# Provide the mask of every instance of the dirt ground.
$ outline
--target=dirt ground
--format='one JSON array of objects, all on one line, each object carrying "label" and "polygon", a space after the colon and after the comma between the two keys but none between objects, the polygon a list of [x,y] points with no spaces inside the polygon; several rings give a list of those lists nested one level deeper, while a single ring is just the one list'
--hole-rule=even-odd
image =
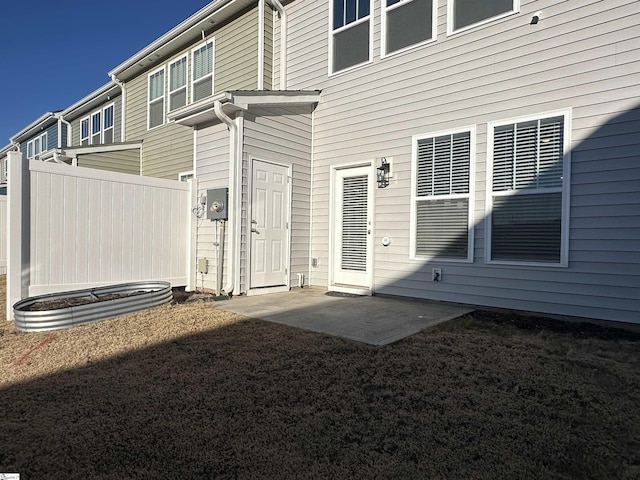
[{"label": "dirt ground", "polygon": [[[385,347],[374,347],[222,312],[215,303],[198,302],[163,306],[86,326],[56,332],[20,333],[8,322],[0,322],[0,472],[20,472],[22,479],[222,478],[449,479],[640,479],[640,334],[534,318],[482,313],[455,320]],[[4,278],[0,277],[0,298],[4,299]]]}]

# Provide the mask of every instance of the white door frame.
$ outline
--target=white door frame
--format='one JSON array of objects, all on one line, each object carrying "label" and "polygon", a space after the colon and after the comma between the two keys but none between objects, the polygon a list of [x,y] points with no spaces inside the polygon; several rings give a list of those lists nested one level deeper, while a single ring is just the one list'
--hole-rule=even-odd
[{"label": "white door frame", "polygon": [[[246,246],[247,250],[247,257],[246,270],[247,274],[246,285],[246,292],[247,296],[251,295],[272,293],[282,291],[287,291],[290,289],[291,277],[291,235],[292,227],[291,223],[292,207],[292,165],[257,157],[249,156],[249,169],[247,195],[247,242]],[[252,262],[252,231],[251,233],[253,213],[252,209],[253,205],[253,186],[254,164],[255,161],[272,164],[286,169],[288,180],[288,199],[286,220],[288,225],[287,232],[287,242],[285,255],[285,263],[286,273],[284,286],[251,288]]]},{"label": "white door frame", "polygon": [[[375,212],[374,207],[375,177],[374,161],[366,161],[364,162],[335,165],[331,166],[330,179],[329,202],[329,245],[328,278],[328,290],[333,291],[365,295],[373,295],[373,268],[374,224]],[[369,233],[367,237],[367,249],[366,268],[367,278],[365,284],[361,285],[343,285],[335,283],[335,259],[336,255],[334,241],[336,230],[335,224],[338,219],[336,213],[336,178],[337,172],[362,167],[369,167],[368,209]]]}]

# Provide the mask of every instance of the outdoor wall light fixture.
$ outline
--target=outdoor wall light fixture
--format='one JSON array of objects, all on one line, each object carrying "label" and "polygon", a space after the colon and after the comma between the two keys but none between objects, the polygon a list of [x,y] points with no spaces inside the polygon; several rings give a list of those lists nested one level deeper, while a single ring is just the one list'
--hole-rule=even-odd
[{"label": "outdoor wall light fixture", "polygon": [[381,157],[381,165],[377,167],[377,182],[378,188],[386,188],[389,184],[390,169],[390,165],[387,161],[385,157]]}]

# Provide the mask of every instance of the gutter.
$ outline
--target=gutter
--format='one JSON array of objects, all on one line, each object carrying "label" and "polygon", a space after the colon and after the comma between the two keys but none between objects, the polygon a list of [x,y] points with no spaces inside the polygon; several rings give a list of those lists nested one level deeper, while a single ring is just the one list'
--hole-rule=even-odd
[{"label": "gutter", "polygon": [[228,211],[231,212],[230,219],[230,232],[228,244],[228,256],[230,260],[231,267],[227,279],[227,285],[223,287],[222,292],[217,292],[218,295],[224,294],[228,295],[233,292],[236,281],[237,273],[236,263],[237,251],[237,232],[239,225],[237,217],[241,211],[241,207],[239,204],[239,195],[237,191],[238,173],[238,160],[240,151],[238,147],[239,138],[238,125],[222,110],[222,103],[219,99],[214,102],[214,112],[219,119],[226,124],[230,131],[229,140],[229,207]]}]

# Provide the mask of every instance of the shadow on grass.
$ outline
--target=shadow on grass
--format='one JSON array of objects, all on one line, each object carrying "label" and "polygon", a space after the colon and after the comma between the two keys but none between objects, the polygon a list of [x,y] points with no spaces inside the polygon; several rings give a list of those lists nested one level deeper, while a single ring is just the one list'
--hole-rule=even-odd
[{"label": "shadow on grass", "polygon": [[637,478],[640,471],[640,420],[637,346],[629,343],[559,337],[551,348],[538,336],[516,331],[503,339],[487,329],[457,332],[433,329],[382,349],[266,322],[247,320],[153,346],[74,369],[0,389],[0,471],[22,472],[24,478],[235,478],[584,478],[594,479]]}]

